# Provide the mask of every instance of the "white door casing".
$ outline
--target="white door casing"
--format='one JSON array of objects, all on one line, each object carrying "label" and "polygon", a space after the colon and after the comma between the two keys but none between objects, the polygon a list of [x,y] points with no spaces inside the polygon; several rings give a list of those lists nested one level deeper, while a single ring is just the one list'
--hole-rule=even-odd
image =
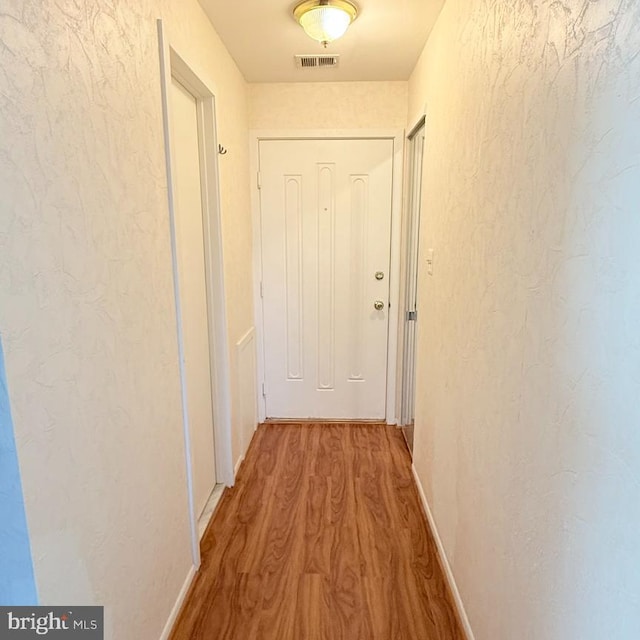
[{"label": "white door casing", "polygon": [[199,146],[197,99],[174,78],[171,79],[171,119],[175,180],[176,213],[175,218],[177,259],[184,347],[184,366],[193,471],[194,503],[197,515],[201,514],[216,482],[215,464],[213,406],[208,317],[201,174]]},{"label": "white door casing", "polygon": [[267,416],[283,418],[384,419],[386,415],[390,285],[390,252],[394,139],[301,139],[297,140],[263,140],[259,142],[264,366]]},{"label": "white door casing", "polygon": [[406,220],[406,243],[405,268],[404,315],[402,393],[400,425],[413,425],[415,409],[415,369],[416,330],[418,307],[418,267],[423,160],[423,152],[425,140],[425,121],[423,117],[419,124],[409,135],[408,154],[408,190]]},{"label": "white door casing", "polygon": [[[176,50],[170,26],[157,19],[163,122],[167,184],[168,207],[178,351],[181,388],[182,424],[175,427],[182,427],[184,443],[186,493],[191,534],[190,538],[193,567],[190,576],[200,564],[200,552],[197,511],[194,498],[194,475],[186,380],[184,329],[180,302],[181,296],[179,281],[177,235],[176,163],[173,151],[172,114],[172,83],[174,77],[197,101],[199,142],[206,280],[215,441],[215,468],[218,481],[230,486],[234,485],[234,473],[231,438],[231,395],[229,350],[227,330],[220,195],[220,183],[218,169],[218,145],[216,123],[215,84],[198,69],[198,61],[192,57]],[[179,609],[178,602],[167,623],[163,637],[167,637]],[[181,597],[187,594],[184,587]]]}]

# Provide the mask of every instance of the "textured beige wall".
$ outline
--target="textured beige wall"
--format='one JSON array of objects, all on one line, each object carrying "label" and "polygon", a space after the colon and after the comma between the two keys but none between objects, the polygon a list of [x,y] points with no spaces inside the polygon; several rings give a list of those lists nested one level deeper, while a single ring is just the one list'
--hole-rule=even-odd
[{"label": "textured beige wall", "polygon": [[[419,350],[415,461],[478,640],[634,640],[640,628],[639,474],[640,464],[640,268],[638,199],[640,192],[640,4],[630,0],[552,2],[487,0],[477,3],[449,0],[410,82],[410,117],[428,103],[421,248]],[[435,248],[435,275],[426,275],[425,249]]]},{"label": "textured beige wall", "polygon": [[8,1],[0,11],[0,321],[37,581],[42,604],[106,604],[107,638],[121,640],[157,639],[191,564],[190,555],[164,155],[156,18],[163,17],[174,42],[216,86],[220,140],[230,151],[221,161],[223,223],[229,338],[232,345],[253,325],[251,295],[251,242],[249,201],[246,84],[195,0],[84,2]]},{"label": "textured beige wall", "polygon": [[295,83],[249,84],[249,123],[251,129],[306,129],[405,128],[408,88],[408,82],[335,82],[331,83]]}]

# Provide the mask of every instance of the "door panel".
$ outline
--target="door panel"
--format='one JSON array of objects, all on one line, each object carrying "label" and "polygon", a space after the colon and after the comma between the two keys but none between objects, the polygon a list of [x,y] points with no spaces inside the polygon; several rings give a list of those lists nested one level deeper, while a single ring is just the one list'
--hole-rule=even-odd
[{"label": "door panel", "polygon": [[[261,210],[266,397],[267,416],[283,418],[384,419],[386,404],[386,390],[393,144],[392,140],[271,140],[260,142]],[[374,309],[374,301],[382,301],[382,310]],[[376,272],[384,275],[376,280]]]},{"label": "door panel", "polygon": [[190,439],[196,515],[200,516],[215,485],[214,435],[207,294],[205,262],[204,237],[197,106],[196,99],[173,78],[171,89],[172,156],[175,170],[176,206],[175,218],[180,304],[184,350],[184,364]]}]

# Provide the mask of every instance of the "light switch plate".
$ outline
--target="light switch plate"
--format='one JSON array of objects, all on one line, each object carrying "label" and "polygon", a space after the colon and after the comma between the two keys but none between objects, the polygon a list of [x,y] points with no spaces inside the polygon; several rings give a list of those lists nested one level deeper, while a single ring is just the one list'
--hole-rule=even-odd
[{"label": "light switch plate", "polygon": [[434,251],[431,247],[427,252],[427,271],[428,275],[433,275],[434,259]]}]

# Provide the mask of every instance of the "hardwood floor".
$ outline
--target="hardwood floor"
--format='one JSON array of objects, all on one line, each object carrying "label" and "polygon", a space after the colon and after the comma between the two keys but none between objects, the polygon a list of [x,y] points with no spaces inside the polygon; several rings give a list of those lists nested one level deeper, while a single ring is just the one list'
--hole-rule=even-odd
[{"label": "hardwood floor", "polygon": [[202,565],[171,636],[172,640],[464,640],[438,560],[435,545],[429,533],[411,473],[409,456],[400,430],[382,425],[316,424],[267,424],[258,428],[234,488],[226,490],[202,543]]}]

